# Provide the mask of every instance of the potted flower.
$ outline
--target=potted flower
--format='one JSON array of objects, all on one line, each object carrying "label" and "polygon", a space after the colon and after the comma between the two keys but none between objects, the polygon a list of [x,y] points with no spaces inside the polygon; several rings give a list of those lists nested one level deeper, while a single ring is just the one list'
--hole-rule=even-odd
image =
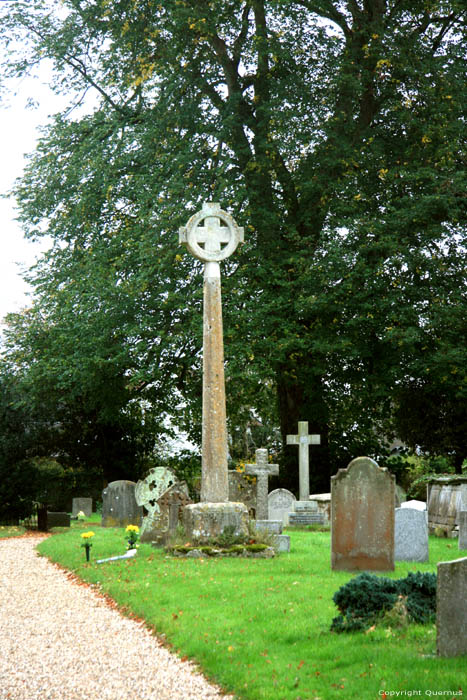
[{"label": "potted flower", "polygon": [[80,545],[85,548],[86,552],[86,560],[89,561],[90,559],[90,549],[92,546],[92,542],[91,544],[90,539],[94,536],[94,532],[90,531],[89,532],[85,532],[81,534],[81,538],[85,541]]},{"label": "potted flower", "polygon": [[135,549],[137,546],[138,537],[139,531],[139,526],[129,524],[126,528],[125,533],[126,531],[126,537],[128,545],[126,550]]}]

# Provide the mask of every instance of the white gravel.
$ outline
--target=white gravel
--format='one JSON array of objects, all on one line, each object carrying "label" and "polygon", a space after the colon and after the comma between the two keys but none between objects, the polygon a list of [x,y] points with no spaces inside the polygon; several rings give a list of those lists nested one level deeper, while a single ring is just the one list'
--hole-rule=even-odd
[{"label": "white gravel", "polygon": [[233,697],[224,695],[214,686],[207,682],[191,662],[183,662],[163,646],[142,623],[124,617],[89,586],[81,584],[34,551],[40,537],[0,539],[0,699],[20,700],[226,700]]}]

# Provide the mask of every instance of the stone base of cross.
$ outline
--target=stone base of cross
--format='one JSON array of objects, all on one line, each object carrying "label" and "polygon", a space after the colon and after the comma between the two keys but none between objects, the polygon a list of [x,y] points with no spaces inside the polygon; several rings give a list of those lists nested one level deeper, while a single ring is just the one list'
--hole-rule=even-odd
[{"label": "stone base of cross", "polygon": [[255,453],[256,457],[256,464],[245,464],[245,474],[256,476],[257,480],[257,497],[256,520],[268,520],[268,476],[279,475],[279,465],[268,463],[268,449],[257,449]]},{"label": "stone base of cross", "polygon": [[321,441],[320,435],[308,435],[308,421],[300,421],[298,424],[298,435],[286,435],[287,445],[299,445],[299,501],[308,501],[310,493],[309,482],[309,444],[320,445]]}]

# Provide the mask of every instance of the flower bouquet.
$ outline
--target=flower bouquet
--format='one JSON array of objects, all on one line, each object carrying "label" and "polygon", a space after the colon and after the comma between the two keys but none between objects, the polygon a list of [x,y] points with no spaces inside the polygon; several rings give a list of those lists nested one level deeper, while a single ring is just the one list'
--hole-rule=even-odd
[{"label": "flower bouquet", "polygon": [[127,550],[133,549],[137,548],[137,544],[139,533],[139,526],[129,524],[126,528]]},{"label": "flower bouquet", "polygon": [[86,553],[86,560],[89,561],[90,559],[90,549],[92,546],[92,542],[91,544],[90,539],[94,536],[94,532],[90,531],[89,532],[85,532],[81,534],[81,538],[85,541],[80,546],[85,547]]}]

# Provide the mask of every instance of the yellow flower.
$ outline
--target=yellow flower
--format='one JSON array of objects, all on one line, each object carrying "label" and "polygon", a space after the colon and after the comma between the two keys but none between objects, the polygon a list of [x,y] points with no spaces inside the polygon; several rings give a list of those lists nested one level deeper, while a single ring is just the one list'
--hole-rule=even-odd
[{"label": "yellow flower", "polygon": [[94,536],[95,533],[91,531],[83,533],[82,532],[81,537],[84,539],[88,539]]},{"label": "yellow flower", "polygon": [[131,525],[131,524],[126,527],[126,532],[133,532],[131,531],[138,533],[139,531],[139,527],[135,525]]}]

